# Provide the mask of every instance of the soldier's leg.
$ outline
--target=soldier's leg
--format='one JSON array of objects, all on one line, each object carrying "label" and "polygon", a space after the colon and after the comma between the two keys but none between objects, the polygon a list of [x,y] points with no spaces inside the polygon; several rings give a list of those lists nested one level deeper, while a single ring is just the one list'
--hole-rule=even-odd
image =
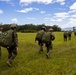
[{"label": "soldier's leg", "polygon": [[39,46],[39,55],[43,50],[43,48],[41,44]]},{"label": "soldier's leg", "polygon": [[39,42],[39,55],[43,50],[43,43],[41,42]]},{"label": "soldier's leg", "polygon": [[2,55],[1,47],[0,48],[0,60]]},{"label": "soldier's leg", "polygon": [[47,52],[46,57],[49,58],[52,48],[52,44],[50,43],[48,44],[47,44],[46,48],[47,46]]},{"label": "soldier's leg", "polygon": [[12,55],[12,51],[9,47],[7,50],[8,52],[8,59],[11,59]]},{"label": "soldier's leg", "polygon": [[67,37],[65,37],[65,41],[67,41]]},{"label": "soldier's leg", "polygon": [[67,36],[64,36],[64,41],[67,41]]},{"label": "soldier's leg", "polygon": [[6,62],[9,67],[11,67],[11,60],[12,54],[12,50],[9,49],[11,48],[7,49],[8,51],[8,61]]},{"label": "soldier's leg", "polygon": [[71,35],[69,35],[69,40],[71,40]]},{"label": "soldier's leg", "polygon": [[11,58],[11,62],[14,60],[17,55],[17,51],[16,48],[14,48],[12,57]]}]

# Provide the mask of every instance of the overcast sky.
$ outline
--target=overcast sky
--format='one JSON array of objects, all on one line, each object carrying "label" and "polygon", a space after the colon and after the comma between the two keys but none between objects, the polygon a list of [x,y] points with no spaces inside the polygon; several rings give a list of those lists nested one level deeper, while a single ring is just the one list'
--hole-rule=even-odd
[{"label": "overcast sky", "polygon": [[42,24],[44,23],[45,25],[49,25],[51,26],[55,24],[60,26],[59,27],[63,28],[67,27],[71,27],[76,26],[76,0],[0,0],[0,22],[2,22],[4,24],[16,23],[21,25],[24,24],[31,24],[29,23],[36,24]]}]

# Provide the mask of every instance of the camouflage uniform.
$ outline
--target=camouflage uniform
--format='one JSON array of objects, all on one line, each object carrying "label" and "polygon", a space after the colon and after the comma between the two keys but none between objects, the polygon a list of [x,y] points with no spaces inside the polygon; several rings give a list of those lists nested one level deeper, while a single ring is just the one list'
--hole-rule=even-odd
[{"label": "camouflage uniform", "polygon": [[[2,35],[2,30],[3,28],[0,24],[0,38]],[[1,47],[0,45],[0,60],[2,55]]]},{"label": "camouflage uniform", "polygon": [[52,33],[53,29],[51,28],[49,29],[50,35],[50,39],[51,39],[49,43],[45,43],[47,50],[47,52],[46,57],[49,58],[51,51],[53,48],[52,41],[55,40],[55,37]]},{"label": "camouflage uniform", "polygon": [[[41,54],[39,53],[43,52],[43,44],[42,40],[38,40],[39,50],[40,51],[37,53]],[[45,27],[41,27],[43,28],[39,31],[45,32],[46,30],[46,28]],[[36,42],[36,37],[35,40]]]},{"label": "camouflage uniform", "polygon": [[64,40],[65,41],[67,41],[67,37],[68,35],[66,30],[63,34]]},{"label": "camouflage uniform", "polygon": [[74,31],[74,35],[76,36],[76,31]]},{"label": "camouflage uniform", "polygon": [[69,31],[68,32],[68,39],[71,40],[71,34],[72,34],[71,30]]},{"label": "camouflage uniform", "polygon": [[7,63],[9,67],[10,65],[10,68],[13,61],[17,55],[18,42],[18,36],[15,29],[16,29],[16,26],[15,25],[11,25],[11,29],[14,31],[12,36],[13,38],[13,40],[11,41],[13,41],[11,46],[7,48],[8,52],[8,60]]}]

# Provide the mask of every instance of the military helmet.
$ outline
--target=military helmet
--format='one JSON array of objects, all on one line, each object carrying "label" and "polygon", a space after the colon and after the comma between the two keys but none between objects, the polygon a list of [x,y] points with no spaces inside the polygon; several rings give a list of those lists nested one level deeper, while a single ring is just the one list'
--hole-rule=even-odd
[{"label": "military helmet", "polygon": [[53,31],[52,27],[51,29],[50,27],[49,31]]},{"label": "military helmet", "polygon": [[46,27],[43,26],[41,29],[44,29],[42,30],[46,31]]},{"label": "military helmet", "polygon": [[17,25],[15,24],[11,24],[10,28],[17,28]]}]

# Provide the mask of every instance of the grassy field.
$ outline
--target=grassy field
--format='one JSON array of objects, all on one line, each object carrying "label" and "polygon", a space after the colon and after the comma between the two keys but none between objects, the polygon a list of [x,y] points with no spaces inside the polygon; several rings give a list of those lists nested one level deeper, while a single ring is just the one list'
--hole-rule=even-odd
[{"label": "grassy field", "polygon": [[36,41],[36,43],[34,42],[35,36],[37,34],[33,33],[18,33],[19,41],[19,47],[18,54],[13,63],[11,68],[7,66],[7,64],[6,63],[8,54],[6,49],[4,48],[2,48],[2,59],[0,59],[0,75],[76,75],[76,38],[72,33],[72,40],[69,40],[66,42],[63,41],[63,33],[61,32],[56,32],[54,33],[56,38],[54,42],[53,40],[53,49],[49,59],[46,59],[46,48],[44,44],[44,50],[42,54],[38,55],[38,46]]}]

